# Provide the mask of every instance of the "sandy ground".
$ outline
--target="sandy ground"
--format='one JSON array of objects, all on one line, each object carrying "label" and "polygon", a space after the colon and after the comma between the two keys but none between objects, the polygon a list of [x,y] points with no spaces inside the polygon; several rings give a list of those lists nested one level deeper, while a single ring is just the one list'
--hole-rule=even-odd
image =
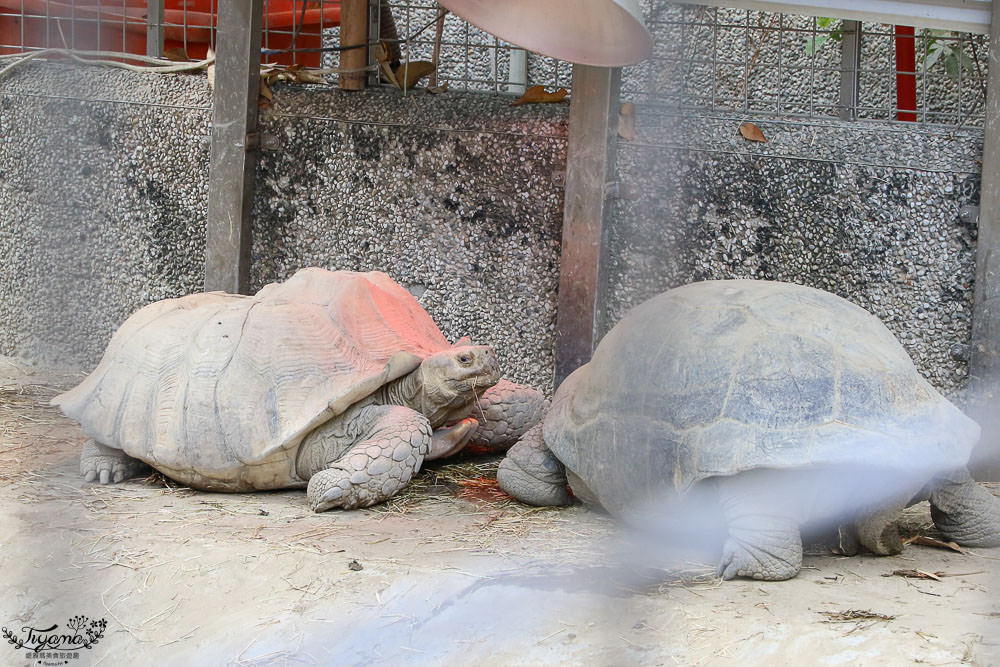
[{"label": "sandy ground", "polygon": [[[1000,549],[956,551],[911,543],[899,557],[842,557],[811,547],[799,576],[787,582],[717,581],[706,564],[642,559],[643,545],[630,541],[610,519],[581,507],[533,510],[500,497],[475,479],[495,472],[495,460],[479,458],[427,467],[410,490],[390,503],[366,511],[310,513],[302,491],[243,495],[208,494],[167,485],[159,476],[107,487],[85,484],[76,471],[84,434],[46,401],[82,376],[32,369],[13,359],[0,358],[0,574],[0,624],[16,637],[58,624],[62,633],[72,616],[107,621],[102,637],[76,658],[27,658],[27,649],[0,644],[0,664],[126,665],[468,664],[635,665],[1000,665]],[[906,517],[909,533],[933,535],[926,508],[917,506]],[[900,576],[906,570],[934,575]]]}]

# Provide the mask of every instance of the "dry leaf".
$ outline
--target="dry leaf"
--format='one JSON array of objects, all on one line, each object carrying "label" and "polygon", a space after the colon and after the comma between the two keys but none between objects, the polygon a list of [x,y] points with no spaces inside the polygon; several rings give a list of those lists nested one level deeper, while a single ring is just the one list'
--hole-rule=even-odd
[{"label": "dry leaf", "polygon": [[384,42],[379,42],[374,49],[374,54],[379,65],[381,72],[387,81],[397,88],[401,87],[389,63],[388,50]]},{"label": "dry leaf", "polygon": [[[215,62],[208,66],[206,70],[209,86],[214,89],[215,75]],[[215,54],[214,50],[210,46],[207,51],[207,58],[214,58]]]},{"label": "dry leaf", "polygon": [[739,131],[744,138],[751,141],[762,142],[766,142],[767,140],[760,128],[751,122],[744,122],[739,127]]},{"label": "dry leaf", "polygon": [[905,543],[910,544],[910,543],[947,549],[960,553],[966,553],[959,545],[954,542],[948,542],[920,535],[916,536],[906,540]]},{"label": "dry leaf", "polygon": [[636,138],[635,119],[635,105],[631,102],[624,102],[620,108],[618,118],[618,128],[617,130],[618,136],[627,141],[631,141]]},{"label": "dry leaf", "polygon": [[398,88],[401,83],[403,90],[409,90],[422,78],[435,71],[436,67],[433,63],[426,61],[414,61],[401,64],[394,69],[394,73]]},{"label": "dry leaf", "polygon": [[554,92],[546,92],[544,86],[532,86],[526,90],[524,94],[518,99],[512,103],[512,106],[518,106],[528,103],[554,103],[564,101],[567,96],[568,92],[565,88],[561,88]]},{"label": "dry leaf", "polygon": [[185,50],[181,47],[172,47],[164,50],[163,53],[163,57],[171,61],[178,62],[187,62],[190,60]]},{"label": "dry leaf", "polygon": [[265,76],[261,76],[259,80],[260,82],[259,88],[258,109],[268,108],[273,100],[273,93],[268,85]]},{"label": "dry leaf", "polygon": [[826,622],[846,622],[864,620],[879,620],[890,621],[896,618],[894,615],[888,615],[882,614],[868,610],[851,609],[846,611],[834,612],[830,612],[824,611],[819,613],[825,616],[830,620]]},{"label": "dry leaf", "polygon": [[927,572],[915,569],[896,569],[898,570],[893,570],[891,574],[887,574],[882,576],[898,576],[906,578],[933,579],[939,582],[941,579],[942,572],[934,573]]},{"label": "dry leaf", "polygon": [[328,83],[324,76],[310,69],[303,69],[297,72],[296,81],[300,83],[306,83],[327,85]]},{"label": "dry leaf", "polygon": [[446,92],[448,88],[448,82],[445,82],[438,86],[429,86],[425,89],[427,93],[432,94],[440,94]]}]

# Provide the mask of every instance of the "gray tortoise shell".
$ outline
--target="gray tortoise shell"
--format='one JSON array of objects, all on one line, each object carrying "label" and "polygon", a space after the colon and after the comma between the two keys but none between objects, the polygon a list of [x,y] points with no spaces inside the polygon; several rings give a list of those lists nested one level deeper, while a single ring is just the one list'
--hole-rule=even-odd
[{"label": "gray tortoise shell", "polygon": [[618,511],[649,490],[683,493],[701,479],[755,469],[865,463],[902,469],[938,470],[964,465],[979,436],[979,427],[925,381],[895,337],[874,315],[834,294],[803,286],[769,281],[733,280],[697,282],[665,292],[632,309],[601,341],[590,362],[576,371],[559,387],[543,427],[545,443],[568,468],[581,478],[609,511]]},{"label": "gray tortoise shell", "polygon": [[211,292],[155,302],[134,313],[115,333],[98,367],[79,386],[53,399],[68,416],[78,421],[89,436],[179,478],[199,477],[208,488],[214,480],[256,489],[282,488],[297,482],[294,459],[298,444],[311,429],[418,366],[423,359],[450,346],[440,331],[411,294],[383,273],[332,272],[316,268],[302,269],[285,282],[268,285],[252,297]]}]

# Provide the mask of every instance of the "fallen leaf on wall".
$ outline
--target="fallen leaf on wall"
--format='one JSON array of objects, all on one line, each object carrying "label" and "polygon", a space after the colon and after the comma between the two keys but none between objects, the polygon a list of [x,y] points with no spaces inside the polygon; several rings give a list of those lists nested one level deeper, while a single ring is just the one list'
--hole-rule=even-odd
[{"label": "fallen leaf on wall", "polygon": [[512,106],[518,106],[528,103],[555,103],[564,101],[568,94],[568,92],[565,88],[561,88],[553,92],[547,92],[543,86],[532,86],[526,90],[522,96],[512,103]]},{"label": "fallen leaf on wall", "polygon": [[381,72],[386,81],[390,83],[397,88],[401,87],[389,62],[389,50],[384,42],[380,42],[375,46],[374,53]]},{"label": "fallen leaf on wall", "polygon": [[[214,62],[206,68],[207,77],[210,88],[214,89],[215,77],[215,64]],[[214,50],[210,47],[208,47],[206,58],[214,58],[215,54]]]},{"label": "fallen leaf on wall", "polygon": [[411,89],[420,79],[434,72],[436,68],[434,64],[428,61],[413,61],[401,64],[394,69],[394,73],[397,83],[402,85],[403,90]]},{"label": "fallen leaf on wall", "polygon": [[163,52],[163,57],[171,61],[178,62],[186,62],[190,60],[185,50],[180,47],[165,48]]},{"label": "fallen leaf on wall", "polygon": [[617,130],[618,136],[627,141],[632,141],[636,138],[635,119],[635,105],[631,102],[624,102],[620,108],[618,118],[618,128]]},{"label": "fallen leaf on wall", "polygon": [[445,82],[440,85],[436,86],[430,86],[425,89],[427,93],[437,95],[446,92],[448,88],[448,82]]},{"label": "fallen leaf on wall", "polygon": [[259,89],[258,108],[263,109],[268,108],[273,100],[273,93],[267,83],[265,76],[261,76],[259,80]]},{"label": "fallen leaf on wall", "polygon": [[760,128],[751,122],[744,122],[739,127],[739,131],[744,138],[751,141],[762,142],[766,142],[767,140]]}]

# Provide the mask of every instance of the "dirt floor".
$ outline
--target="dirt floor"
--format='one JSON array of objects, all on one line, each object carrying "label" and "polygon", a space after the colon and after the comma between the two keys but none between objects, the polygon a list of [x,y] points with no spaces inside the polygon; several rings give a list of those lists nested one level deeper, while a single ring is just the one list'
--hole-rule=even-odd
[{"label": "dirt floor", "polygon": [[[82,376],[34,369],[0,356],[0,574],[0,622],[9,636],[0,649],[0,664],[68,665],[295,665],[299,664],[536,665],[1000,665],[1000,549],[955,551],[918,538],[897,557],[840,557],[812,547],[799,576],[787,582],[718,581],[707,563],[657,560],[603,515],[582,508],[532,509],[504,498],[490,482],[497,460],[479,457],[427,467],[406,492],[382,506],[365,511],[310,513],[302,491],[240,495],[198,493],[157,476],[105,487],[84,483],[76,471],[83,433],[46,402]],[[98,640],[73,656],[31,657],[13,642],[58,624],[51,634],[91,630]],[[933,537],[926,505],[907,511],[907,534]]]}]

